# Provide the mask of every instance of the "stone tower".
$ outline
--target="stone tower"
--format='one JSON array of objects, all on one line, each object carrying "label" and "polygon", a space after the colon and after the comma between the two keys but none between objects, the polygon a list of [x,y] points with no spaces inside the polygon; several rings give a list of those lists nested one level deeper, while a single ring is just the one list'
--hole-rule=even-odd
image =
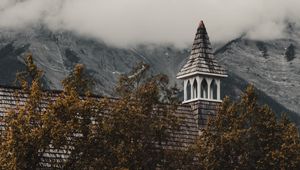
[{"label": "stone tower", "polygon": [[203,21],[201,21],[198,28],[194,41],[191,52],[186,64],[182,67],[180,71],[177,75],[177,79],[182,79],[184,83],[184,99],[183,103],[190,104],[193,110],[197,113],[198,117],[198,124],[200,128],[206,125],[207,121],[209,115],[215,114],[217,107],[221,102],[221,79],[227,76],[225,69],[220,66],[215,59],[212,50],[211,44]]}]

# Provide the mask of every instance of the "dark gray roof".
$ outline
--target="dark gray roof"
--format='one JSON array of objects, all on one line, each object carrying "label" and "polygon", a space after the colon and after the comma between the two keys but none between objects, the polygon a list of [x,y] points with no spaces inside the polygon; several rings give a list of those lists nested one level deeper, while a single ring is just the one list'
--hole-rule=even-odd
[{"label": "dark gray roof", "polygon": [[177,75],[177,78],[181,78],[197,74],[205,74],[226,77],[227,75],[225,71],[225,69],[218,65],[218,64],[214,57],[212,50],[211,44],[204,24],[203,21],[201,21],[197,30],[197,32],[194,41],[191,53],[188,59],[186,64],[185,64]]}]

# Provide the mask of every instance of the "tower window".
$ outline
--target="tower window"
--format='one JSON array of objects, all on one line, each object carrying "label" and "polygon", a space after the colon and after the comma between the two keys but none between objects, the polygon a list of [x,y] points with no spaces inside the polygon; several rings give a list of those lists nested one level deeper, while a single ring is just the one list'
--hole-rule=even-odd
[{"label": "tower window", "polygon": [[201,85],[201,98],[208,98],[208,85],[206,80],[204,79],[203,78]]},{"label": "tower window", "polygon": [[191,85],[189,80],[187,83],[186,90],[187,96],[187,100],[190,100],[191,98]]},{"label": "tower window", "polygon": [[198,84],[196,79],[195,78],[193,85],[193,98],[198,98]]},{"label": "tower window", "polygon": [[213,80],[211,84],[211,89],[210,87],[211,91],[211,95],[212,99],[217,99],[217,85],[215,80]]}]

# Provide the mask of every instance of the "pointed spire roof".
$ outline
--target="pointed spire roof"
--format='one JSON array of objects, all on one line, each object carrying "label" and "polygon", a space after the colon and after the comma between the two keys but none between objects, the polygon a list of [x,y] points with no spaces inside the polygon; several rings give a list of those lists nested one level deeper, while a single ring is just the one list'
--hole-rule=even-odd
[{"label": "pointed spire roof", "polygon": [[203,21],[201,21],[197,30],[197,32],[194,41],[191,53],[188,59],[186,64],[185,64],[177,75],[177,78],[181,78],[188,77],[194,75],[200,74],[201,75],[210,75],[214,76],[227,77],[227,75],[224,69],[220,66],[218,64],[213,54],[211,44],[204,24]]}]

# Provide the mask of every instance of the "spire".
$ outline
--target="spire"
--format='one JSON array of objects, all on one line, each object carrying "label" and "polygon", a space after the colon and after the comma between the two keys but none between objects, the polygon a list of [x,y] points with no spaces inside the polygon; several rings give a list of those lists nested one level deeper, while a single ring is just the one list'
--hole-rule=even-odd
[{"label": "spire", "polygon": [[227,77],[225,71],[222,67],[218,65],[213,54],[211,44],[203,21],[201,20],[199,24],[192,48],[192,50],[186,64],[185,64],[177,75],[177,78],[182,78],[198,74],[209,75],[224,77]]},{"label": "spire", "polygon": [[204,28],[205,30],[205,26],[203,20],[201,20],[199,24],[198,30],[200,28]]}]

